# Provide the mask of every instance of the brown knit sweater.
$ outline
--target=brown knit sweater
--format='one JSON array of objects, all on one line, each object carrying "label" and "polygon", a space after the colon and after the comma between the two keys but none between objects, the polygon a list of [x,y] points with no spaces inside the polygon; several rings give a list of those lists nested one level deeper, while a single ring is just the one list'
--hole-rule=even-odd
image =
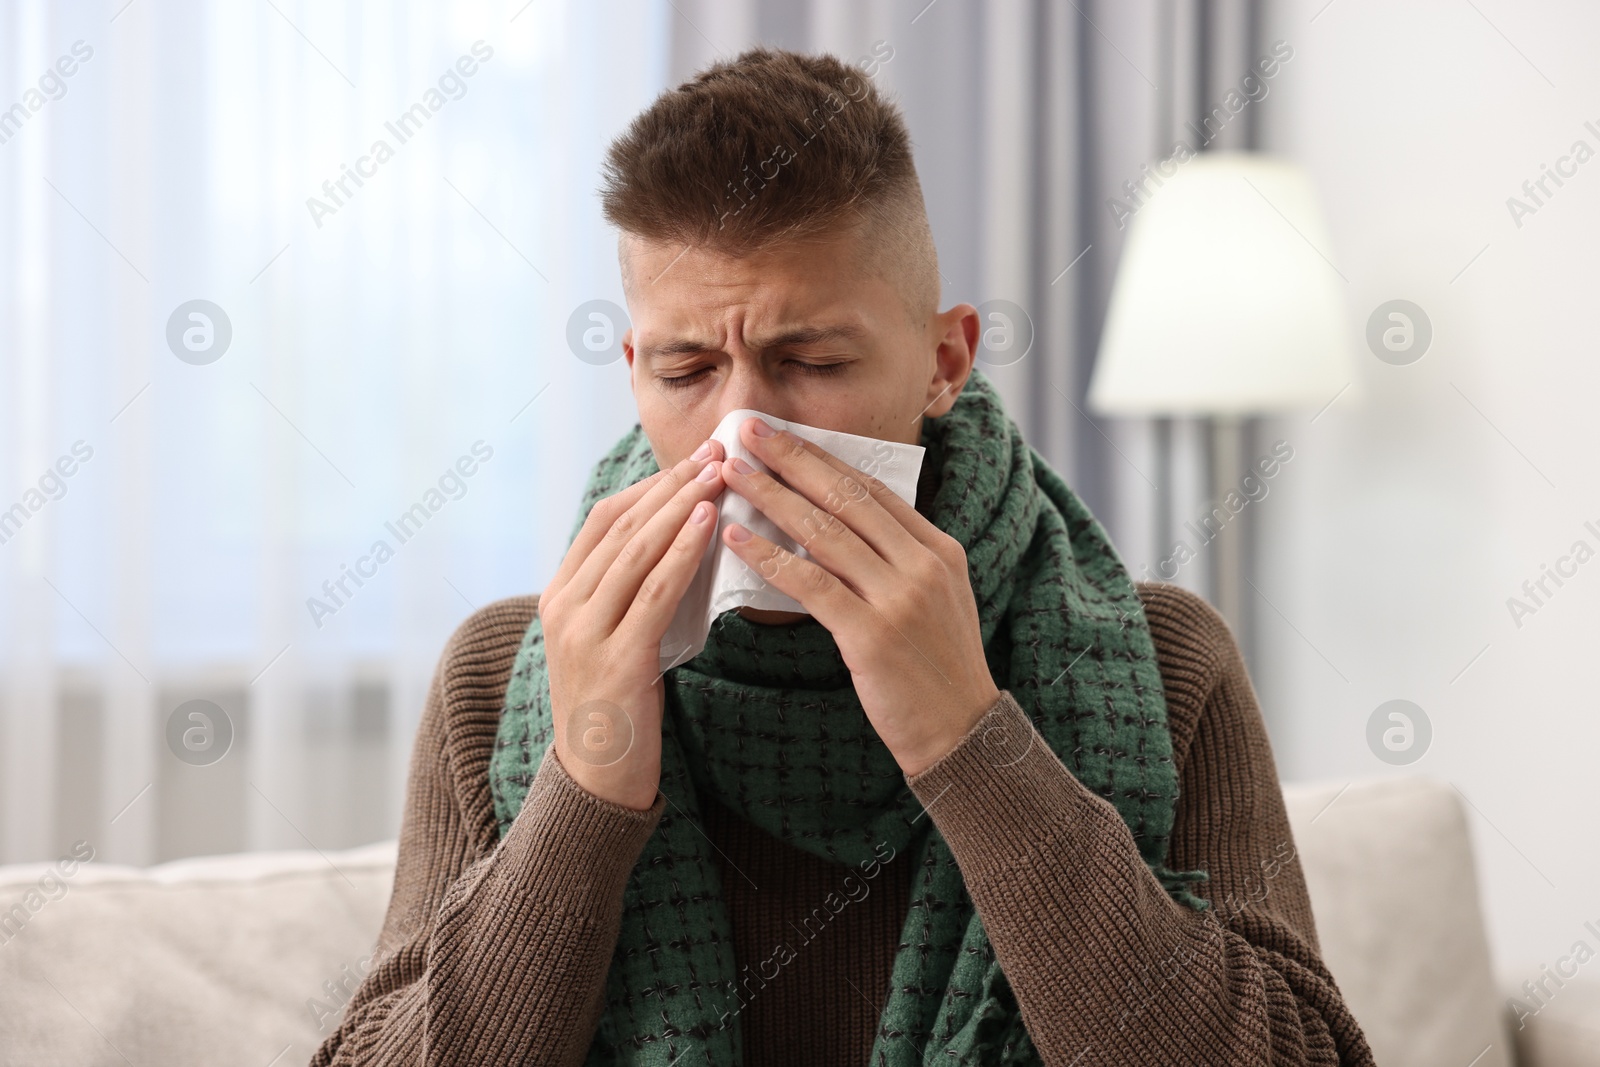
[{"label": "brown knit sweater", "polygon": [[[1176,585],[1140,584],[1163,677],[1181,789],[1168,862],[1173,869],[1206,869],[1211,880],[1195,887],[1214,907],[1199,913],[1173,903],[1154,879],[1113,806],[1081,785],[1038,736],[1024,759],[1003,768],[984,758],[975,739],[994,728],[1033,732],[1026,714],[1006,691],[955,750],[907,782],[949,844],[1041,1056],[1053,1067],[1119,1064],[1371,1064],[1371,1052],[1320,957],[1314,924],[1257,701],[1231,634],[1216,611]],[[606,973],[617,938],[625,881],[668,802],[637,812],[603,801],[578,786],[548,751],[513,827],[497,842],[488,773],[505,686],[537,599],[517,596],[478,610],[452,636],[434,678],[413,753],[393,895],[379,941],[381,954],[312,1064],[581,1064],[598,1022]],[[783,945],[794,959],[755,992],[741,1014],[747,1064],[866,1065],[910,896],[910,860],[895,856],[870,880],[788,845],[709,803],[705,829],[719,852],[737,959],[754,974]]]}]

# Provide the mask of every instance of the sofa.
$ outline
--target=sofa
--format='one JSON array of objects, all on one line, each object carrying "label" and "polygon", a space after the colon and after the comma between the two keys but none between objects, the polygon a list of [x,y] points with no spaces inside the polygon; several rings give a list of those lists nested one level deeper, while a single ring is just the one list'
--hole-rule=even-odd
[{"label": "sofa", "polygon": [[[393,875],[394,843],[386,842],[343,851],[254,853],[186,859],[148,868],[120,867],[69,854],[56,863],[0,866],[0,1064],[22,1067],[229,1064],[274,1067],[307,1062],[382,947],[375,944]],[[1489,958],[1464,810],[1451,786],[1419,777],[1353,783],[1295,784],[1284,788],[1296,844],[1307,877],[1323,954],[1383,1067],[1600,1067],[1600,984],[1571,980],[1535,1014],[1515,1020],[1506,1005],[1526,975],[1498,983]]]}]

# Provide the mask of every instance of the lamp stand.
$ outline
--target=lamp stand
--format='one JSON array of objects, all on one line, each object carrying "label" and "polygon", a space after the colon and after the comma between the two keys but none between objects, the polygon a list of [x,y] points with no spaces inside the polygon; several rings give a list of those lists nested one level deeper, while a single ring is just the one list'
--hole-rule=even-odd
[{"label": "lamp stand", "polygon": [[1223,501],[1230,491],[1237,491],[1237,482],[1241,476],[1243,428],[1237,416],[1213,416],[1209,421],[1208,506],[1229,518],[1217,531],[1210,545],[1209,599],[1222,615],[1243,647],[1244,643],[1244,580],[1241,524],[1248,520],[1245,511],[1232,516]]}]

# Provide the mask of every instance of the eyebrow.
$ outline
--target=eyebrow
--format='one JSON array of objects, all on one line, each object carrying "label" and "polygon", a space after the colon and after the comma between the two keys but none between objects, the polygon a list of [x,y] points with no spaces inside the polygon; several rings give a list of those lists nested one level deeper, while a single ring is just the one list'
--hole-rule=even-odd
[{"label": "eyebrow", "polygon": [[[767,338],[759,338],[750,346],[758,351],[793,348],[839,341],[858,341],[866,335],[866,331],[857,324],[837,324],[825,326],[807,326],[790,329]],[[652,344],[640,352],[646,359],[718,351],[715,346],[691,339],[673,339]]]}]

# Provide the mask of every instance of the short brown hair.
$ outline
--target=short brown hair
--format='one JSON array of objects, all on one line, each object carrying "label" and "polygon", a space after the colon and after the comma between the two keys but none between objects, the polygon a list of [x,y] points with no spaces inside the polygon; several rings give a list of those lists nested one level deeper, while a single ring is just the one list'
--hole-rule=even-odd
[{"label": "short brown hair", "polygon": [[[611,144],[604,163],[601,196],[604,218],[624,233],[654,241],[698,245],[736,257],[766,251],[782,243],[859,232],[870,259],[867,268],[894,274],[914,323],[922,321],[939,300],[937,260],[907,128],[899,108],[861,70],[825,53],[813,55],[758,47],[704,69],[691,80],[662,94]],[[624,282],[632,283],[624,260]]]}]

